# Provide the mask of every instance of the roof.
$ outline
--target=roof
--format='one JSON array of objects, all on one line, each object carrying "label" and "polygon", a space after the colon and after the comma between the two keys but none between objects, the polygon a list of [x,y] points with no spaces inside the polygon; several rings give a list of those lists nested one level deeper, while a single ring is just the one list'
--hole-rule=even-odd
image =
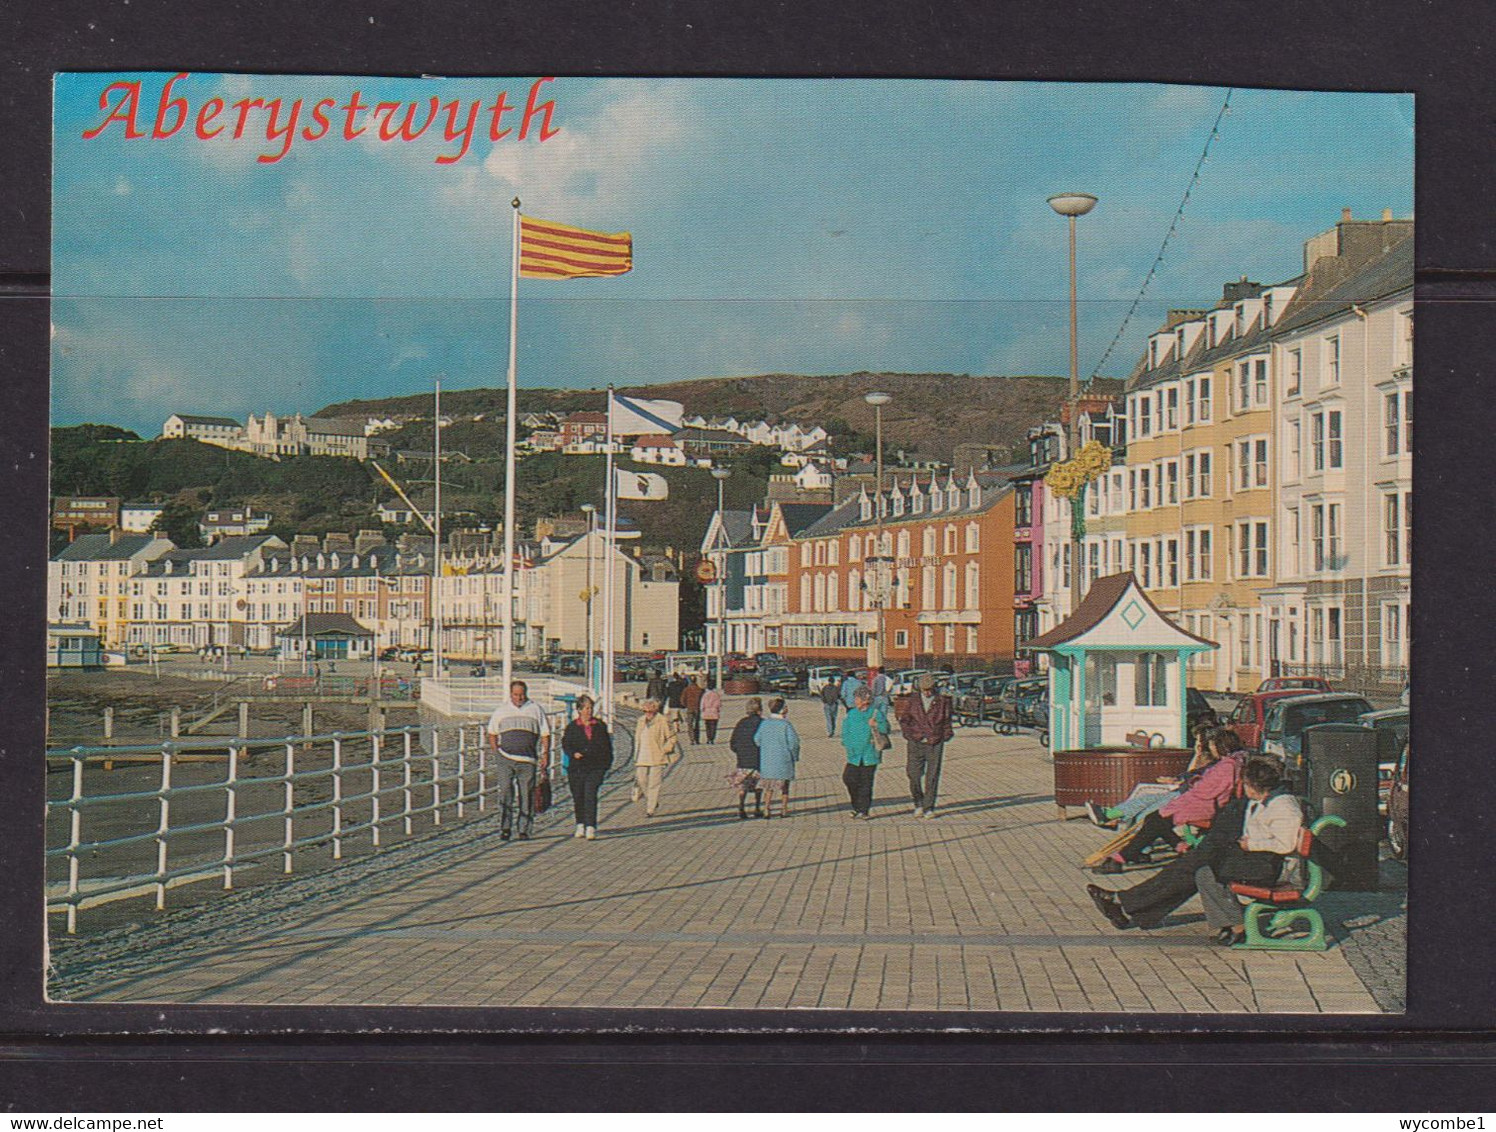
[{"label": "roof", "polygon": [[737,433],[729,430],[709,428],[684,428],[674,433],[674,439],[678,441],[717,441],[749,446],[749,442]]},{"label": "roof", "polygon": [[578,411],[568,415],[563,419],[562,424],[601,424],[606,425],[608,419],[605,413],[593,411]]},{"label": "roof", "polygon": [[810,538],[832,535],[839,532],[857,520],[860,514],[860,496],[852,495],[803,528],[798,533],[799,537]]},{"label": "roof", "polygon": [[71,542],[54,556],[54,561],[93,561],[126,560],[146,549],[153,543],[161,540],[161,536],[152,534],[125,534],[112,541],[109,533],[84,534]]},{"label": "roof", "polygon": [[1251,293],[1243,292],[1240,284],[1227,284],[1221,301],[1209,311],[1192,312],[1172,311],[1161,329],[1168,329],[1184,320],[1231,308],[1239,298],[1254,297],[1275,287],[1296,287],[1295,293],[1272,327],[1264,327],[1260,313],[1240,336],[1229,336],[1213,347],[1206,347],[1207,335],[1198,335],[1192,349],[1181,359],[1172,354],[1153,370],[1146,367],[1146,349],[1126,381],[1126,390],[1142,389],[1212,367],[1216,362],[1261,349],[1282,336],[1349,311],[1352,307],[1380,299],[1412,287],[1414,266],[1411,227],[1399,222],[1392,228],[1381,222],[1354,222],[1339,254],[1321,256],[1304,275],[1268,287],[1254,285]]},{"label": "roof", "polygon": [[277,630],[277,637],[314,637],[333,634],[345,634],[358,637],[372,637],[374,633],[346,613],[310,613]]},{"label": "roof", "polygon": [[237,420],[225,417],[204,416],[176,413],[173,415],[185,424],[199,424],[225,426],[238,428],[243,426]]},{"label": "roof", "polygon": [[122,509],[131,510],[154,509],[164,509],[165,504],[152,502],[141,501],[139,502],[126,502],[121,505]]},{"label": "roof", "polygon": [[752,541],[753,512],[744,510],[723,510],[722,515],[722,524],[728,539],[728,546],[742,546]]},{"label": "roof", "polygon": [[676,441],[669,436],[658,434],[646,434],[638,436],[634,443],[636,447],[677,448]]},{"label": "roof", "polygon": [[1212,648],[1216,647],[1215,643],[1187,632],[1176,625],[1158,610],[1130,571],[1100,578],[1093,584],[1074,613],[1058,626],[1024,643],[1023,647],[1036,650],[1049,650],[1077,640],[1107,620],[1116,608],[1129,593],[1181,636]]},{"label": "roof", "polygon": [[781,503],[779,507],[785,526],[787,535],[794,538],[813,523],[831,511],[833,506],[826,504],[803,503]]},{"label": "roof", "polygon": [[199,560],[230,560],[240,558],[261,548],[267,543],[273,543],[277,549],[285,544],[278,537],[265,534],[243,536],[232,536],[223,538],[206,548],[174,552],[174,556]]},{"label": "roof", "polygon": [[309,434],[353,436],[362,438],[366,435],[364,421],[340,418],[323,418],[313,417],[304,419],[304,426]]},{"label": "roof", "polygon": [[1274,327],[1274,334],[1281,335],[1348,312],[1352,307],[1381,299],[1413,286],[1414,258],[1414,241],[1408,238],[1393,246],[1390,250],[1338,281],[1317,289],[1321,292],[1315,295],[1308,287],[1303,297],[1296,297]]}]

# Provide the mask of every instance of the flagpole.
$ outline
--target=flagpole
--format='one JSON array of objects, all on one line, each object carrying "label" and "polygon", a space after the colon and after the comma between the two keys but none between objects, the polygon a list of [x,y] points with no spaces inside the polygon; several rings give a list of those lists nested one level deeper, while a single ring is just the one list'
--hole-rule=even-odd
[{"label": "flagpole", "polygon": [[520,197],[512,199],[512,255],[509,358],[507,388],[504,541],[503,610],[502,673],[505,695],[513,677],[513,594],[514,588],[516,447],[518,288],[520,252]]},{"label": "flagpole", "polygon": [[433,535],[434,540],[433,557],[432,589],[430,607],[432,630],[432,677],[439,681],[442,673],[442,659],[441,640],[442,624],[440,606],[442,540],[441,471],[441,410],[440,406],[441,378],[440,373],[435,377],[434,396],[433,462],[434,466]]},{"label": "flagpole", "polygon": [[616,567],[614,557],[617,502],[614,463],[614,391],[611,383],[607,389],[606,470],[604,609],[604,635],[602,687],[605,717],[611,725],[613,719],[613,698],[615,637],[614,624]]}]

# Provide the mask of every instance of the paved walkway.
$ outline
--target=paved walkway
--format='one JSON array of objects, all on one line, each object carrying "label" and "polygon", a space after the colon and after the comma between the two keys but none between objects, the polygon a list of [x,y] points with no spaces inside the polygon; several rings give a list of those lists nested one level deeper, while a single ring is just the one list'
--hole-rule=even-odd
[{"label": "paved walkway", "polygon": [[[1369,1012],[1400,1007],[1401,985],[1373,997],[1341,945],[1319,954],[1233,952],[1211,945],[1196,903],[1159,931],[1117,933],[1098,917],[1083,889],[1088,877],[1076,864],[1102,837],[1085,821],[1058,822],[1051,800],[1051,768],[1032,739],[964,729],[948,747],[939,819],[927,822],[909,815],[899,740],[878,776],[874,821],[847,819],[839,744],[825,739],[819,703],[799,701],[792,715],[807,742],[790,819],[738,821],[724,778],[732,763],[725,745],[695,748],[667,779],[660,813],[650,820],[629,799],[629,767],[616,771],[605,790],[600,837],[592,843],[572,839],[569,804],[547,814],[533,841],[502,843],[488,818],[321,873],[227,895],[157,916],[143,927],[54,940],[54,999],[261,1004],[311,1004],[784,1008],[1149,1012]],[[1382,894],[1382,920],[1401,920],[1401,903]]]}]

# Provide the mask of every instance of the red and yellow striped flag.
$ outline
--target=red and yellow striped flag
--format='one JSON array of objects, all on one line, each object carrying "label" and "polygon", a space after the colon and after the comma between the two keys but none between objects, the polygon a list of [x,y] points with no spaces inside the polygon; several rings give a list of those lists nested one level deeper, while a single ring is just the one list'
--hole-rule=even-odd
[{"label": "red and yellow striped flag", "polygon": [[632,270],[632,239],[630,233],[600,233],[522,215],[519,272],[522,277],[555,279],[576,277],[621,275]]}]

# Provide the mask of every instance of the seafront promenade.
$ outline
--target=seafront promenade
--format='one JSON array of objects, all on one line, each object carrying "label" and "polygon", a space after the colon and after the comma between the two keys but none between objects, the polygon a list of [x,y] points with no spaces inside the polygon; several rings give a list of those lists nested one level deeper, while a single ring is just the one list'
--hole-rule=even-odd
[{"label": "seafront promenade", "polygon": [[[1335,944],[1325,953],[1248,953],[1213,946],[1195,902],[1160,931],[1116,932],[1095,913],[1078,863],[1105,836],[1085,822],[1056,820],[1049,760],[1033,738],[963,728],[948,747],[937,820],[910,815],[899,738],[878,776],[873,821],[848,820],[839,743],[825,738],[819,703],[801,699],[791,709],[805,746],[789,819],[739,821],[725,777],[732,764],[725,742],[692,747],[667,778],[659,814],[651,819],[629,800],[631,773],[626,740],[604,792],[598,841],[576,841],[565,789],[530,841],[502,842],[492,813],[318,872],[275,880],[71,938],[53,932],[53,1000],[221,1003],[869,1010],[874,1011],[1294,1012],[1333,1013],[1400,1011],[1406,870],[1385,861],[1380,894],[1329,894],[1322,902]],[[1104,880],[1115,887],[1139,878],[1130,874]]]}]

